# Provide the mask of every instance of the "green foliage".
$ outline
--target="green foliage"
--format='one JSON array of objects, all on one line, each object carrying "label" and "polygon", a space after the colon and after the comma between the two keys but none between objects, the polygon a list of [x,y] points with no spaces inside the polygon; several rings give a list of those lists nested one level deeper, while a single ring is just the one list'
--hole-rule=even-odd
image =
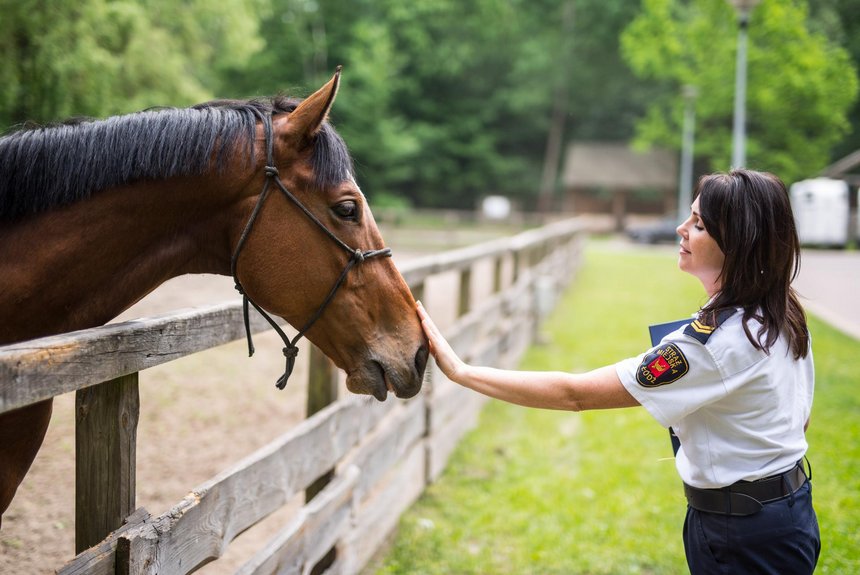
[{"label": "green foliage", "polygon": [[[535,125],[544,126],[547,107],[547,88],[536,91],[544,97],[537,109],[545,112],[536,122],[533,109],[517,99],[518,89],[514,68],[520,60],[521,40],[531,34],[526,29],[534,20],[517,17],[520,2],[488,0],[466,4],[452,0],[441,0],[406,3],[391,1],[377,3],[389,25],[393,50],[401,56],[395,78],[388,83],[401,118],[409,118],[400,124],[412,135],[414,144],[407,148],[410,175],[398,188],[418,203],[472,208],[476,197],[489,191],[503,191],[513,195],[534,189],[539,155],[517,155],[515,148],[541,142],[541,131],[535,131]],[[401,165],[396,155],[393,162],[382,155],[379,160],[379,171]],[[540,69],[531,68],[530,80],[540,85],[544,79]],[[357,141],[356,156],[361,158],[361,141],[353,137],[349,142]]]},{"label": "green foliage", "polygon": [[330,76],[336,64],[344,64],[343,90],[332,115],[355,156],[360,182],[368,195],[399,195],[419,205],[473,208],[476,199],[491,192],[514,196],[528,207],[538,187],[554,94],[568,92],[568,133],[587,138],[628,137],[641,104],[631,104],[631,92],[642,102],[647,90],[630,89],[631,76],[617,53],[617,35],[636,12],[636,3],[626,0],[482,0],[465,4],[454,0],[358,0],[346,4],[333,0],[230,0],[223,2],[148,0],[82,0],[74,4],[58,0],[43,2],[2,0],[4,17],[0,22],[0,124],[4,127],[26,120],[49,121],[75,115],[102,116],[160,105],[184,105],[214,97],[249,97],[283,92],[302,97]]},{"label": "green foliage", "polygon": [[[564,140],[626,140],[637,134],[639,143],[680,146],[681,84],[699,86],[697,148],[700,163],[723,169],[729,156],[736,24],[726,0],[458,0],[226,0],[215,3],[202,0],[0,0],[0,130],[27,120],[49,122],[71,116],[103,116],[162,105],[181,106],[210,99],[288,94],[302,98],[330,77],[336,65],[344,64],[343,89],[332,116],[355,157],[360,184],[372,201],[377,194],[398,195],[418,206],[472,208],[486,194],[505,194],[527,209],[535,205],[551,123],[564,121]],[[834,145],[851,146],[854,140],[842,140],[852,124],[860,124],[857,94],[856,61],[860,57],[855,0],[821,0],[808,15],[805,0],[766,0],[754,10],[750,51],[749,154],[752,166],[773,170],[789,180],[810,175],[828,162]]]},{"label": "green foliage", "polygon": [[[806,1],[784,0],[766,0],[751,12],[749,31],[747,109],[747,153],[749,166],[774,172],[789,182],[815,174],[830,162],[830,151],[850,129],[847,113],[856,99],[858,90],[857,71],[848,52],[815,29],[817,23],[810,21]],[[695,154],[707,161],[709,170],[725,170],[730,164],[737,23],[733,8],[724,0],[695,0],[689,3],[670,0],[644,0],[642,11],[621,37],[625,57],[637,74],[674,87],[652,102],[645,117],[636,125],[639,143],[678,148],[683,105],[681,86],[690,85],[697,89]]]},{"label": "green foliage", "polygon": [[[681,535],[686,502],[673,464],[668,434],[642,409],[573,413],[533,410],[491,401],[483,411],[478,428],[467,436],[455,452],[445,473],[403,518],[391,551],[372,571],[380,575],[481,574],[687,574]],[[684,317],[704,303],[705,297],[699,282],[677,270],[675,254],[652,252],[625,253],[603,247],[590,247],[585,266],[543,329],[549,343],[531,348],[522,364],[522,369],[583,371],[640,353],[648,345],[647,324]],[[860,567],[860,485],[855,473],[860,460],[860,414],[857,342],[816,321],[811,322],[817,375],[816,396],[809,436],[810,456],[814,469],[815,500],[824,546],[817,573],[855,573]],[[636,289],[630,289],[630,278],[636,278]]]},{"label": "green foliage", "polygon": [[[811,28],[818,33],[829,38],[835,43],[843,47],[850,54],[859,79],[860,77],[860,32],[860,20],[857,16],[860,12],[860,0],[818,0],[810,3]],[[860,99],[856,99],[849,115],[852,128],[851,133],[834,148],[832,156],[833,161],[860,149]]]},{"label": "green foliage", "polygon": [[619,36],[640,11],[640,1],[579,0],[575,4],[574,28],[571,33],[569,93],[567,134],[568,140],[626,141],[634,135],[635,121],[643,115],[649,102],[659,95],[664,88],[650,78],[637,78],[622,56]]},{"label": "green foliage", "polygon": [[188,3],[178,3],[167,0],[138,1],[130,0],[80,0],[74,3],[60,0],[2,0],[0,26],[0,124],[5,126],[24,121],[51,122],[70,116],[104,116],[159,105],[186,105],[210,98],[212,85],[220,67],[243,63],[263,45],[256,35],[255,0],[231,0],[215,3],[198,0]]}]

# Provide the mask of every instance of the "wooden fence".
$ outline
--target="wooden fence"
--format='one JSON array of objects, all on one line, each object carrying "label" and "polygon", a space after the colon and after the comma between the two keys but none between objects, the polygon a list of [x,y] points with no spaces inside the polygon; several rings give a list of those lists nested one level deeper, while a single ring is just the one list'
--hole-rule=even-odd
[{"label": "wooden fence", "polygon": [[[136,432],[139,409],[137,372],[244,336],[240,304],[224,304],[207,309],[112,325],[0,347],[0,413],[71,391],[76,391],[76,544],[78,555],[59,570],[59,574],[186,574],[222,556],[232,540],[304,492],[308,499],[280,531],[237,571],[242,574],[297,573],[358,573],[382,546],[401,515],[440,474],[458,441],[476,422],[484,397],[449,382],[430,364],[422,392],[413,399],[370,403],[347,393],[339,396],[331,368],[318,351],[313,354],[309,387],[309,416],[276,440],[196,488],[165,514],[155,517],[135,505]],[[400,269],[418,299],[432,294],[434,278],[446,273],[459,275],[455,317],[444,331],[463,358],[479,364],[515,367],[556,297],[573,276],[580,260],[582,229],[577,221],[567,220],[517,235],[409,262]],[[487,294],[478,294],[475,270],[490,286]],[[251,325],[256,333],[269,327],[258,316]]]}]

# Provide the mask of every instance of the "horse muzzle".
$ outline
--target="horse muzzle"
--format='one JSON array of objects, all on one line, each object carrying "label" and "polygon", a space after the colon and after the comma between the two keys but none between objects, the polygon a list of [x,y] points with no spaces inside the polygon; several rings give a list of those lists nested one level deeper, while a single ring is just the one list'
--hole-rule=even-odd
[{"label": "horse muzzle", "polygon": [[372,359],[364,363],[360,368],[348,373],[346,384],[348,389],[354,393],[371,395],[380,401],[385,401],[390,390],[397,397],[403,399],[413,397],[420,391],[429,354],[428,344],[421,344],[415,354],[411,365],[380,359]]}]

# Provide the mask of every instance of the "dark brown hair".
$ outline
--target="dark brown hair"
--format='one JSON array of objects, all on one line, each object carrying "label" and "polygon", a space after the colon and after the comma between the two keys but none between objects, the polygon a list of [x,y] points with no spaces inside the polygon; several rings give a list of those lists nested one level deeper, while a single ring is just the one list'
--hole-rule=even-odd
[{"label": "dark brown hair", "polygon": [[[707,175],[699,179],[697,186],[700,215],[706,229],[725,255],[720,277],[722,282],[721,289],[703,309],[706,317],[726,309],[739,307],[743,309],[744,331],[754,347],[768,352],[783,332],[796,359],[807,356],[809,343],[805,314],[791,285],[800,268],[800,245],[786,187],[780,179],[770,173],[739,169],[730,172]],[[747,324],[753,317],[762,323],[760,328],[754,336]]]}]

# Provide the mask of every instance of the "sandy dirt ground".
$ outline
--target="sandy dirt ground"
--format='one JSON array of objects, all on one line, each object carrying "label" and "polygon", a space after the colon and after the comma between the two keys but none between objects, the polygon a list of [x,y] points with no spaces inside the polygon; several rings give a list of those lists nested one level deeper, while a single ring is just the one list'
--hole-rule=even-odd
[{"label": "sandy dirt ground", "polygon": [[[283,371],[282,343],[272,331],[255,337],[256,355],[249,359],[244,339],[141,372],[140,379],[140,416],[137,447],[137,505],[158,516],[180,501],[190,490],[253,451],[269,443],[305,417],[306,402],[307,348],[300,352],[295,372],[285,391],[275,390],[274,383]],[[52,573],[74,556],[74,433],[74,392],[55,398],[54,413],[44,444],[10,508],[6,512],[0,532],[0,572],[4,575],[35,575]],[[145,317],[180,309],[239,299],[229,277],[198,275],[171,279],[114,321]],[[203,567],[199,572],[210,574],[231,573],[269,539],[302,501],[296,501],[239,537],[222,559]],[[456,276],[438,279],[428,290],[445,302],[456,292]],[[427,305],[444,325],[444,303]],[[395,252],[396,264],[414,257],[416,253]]]}]

